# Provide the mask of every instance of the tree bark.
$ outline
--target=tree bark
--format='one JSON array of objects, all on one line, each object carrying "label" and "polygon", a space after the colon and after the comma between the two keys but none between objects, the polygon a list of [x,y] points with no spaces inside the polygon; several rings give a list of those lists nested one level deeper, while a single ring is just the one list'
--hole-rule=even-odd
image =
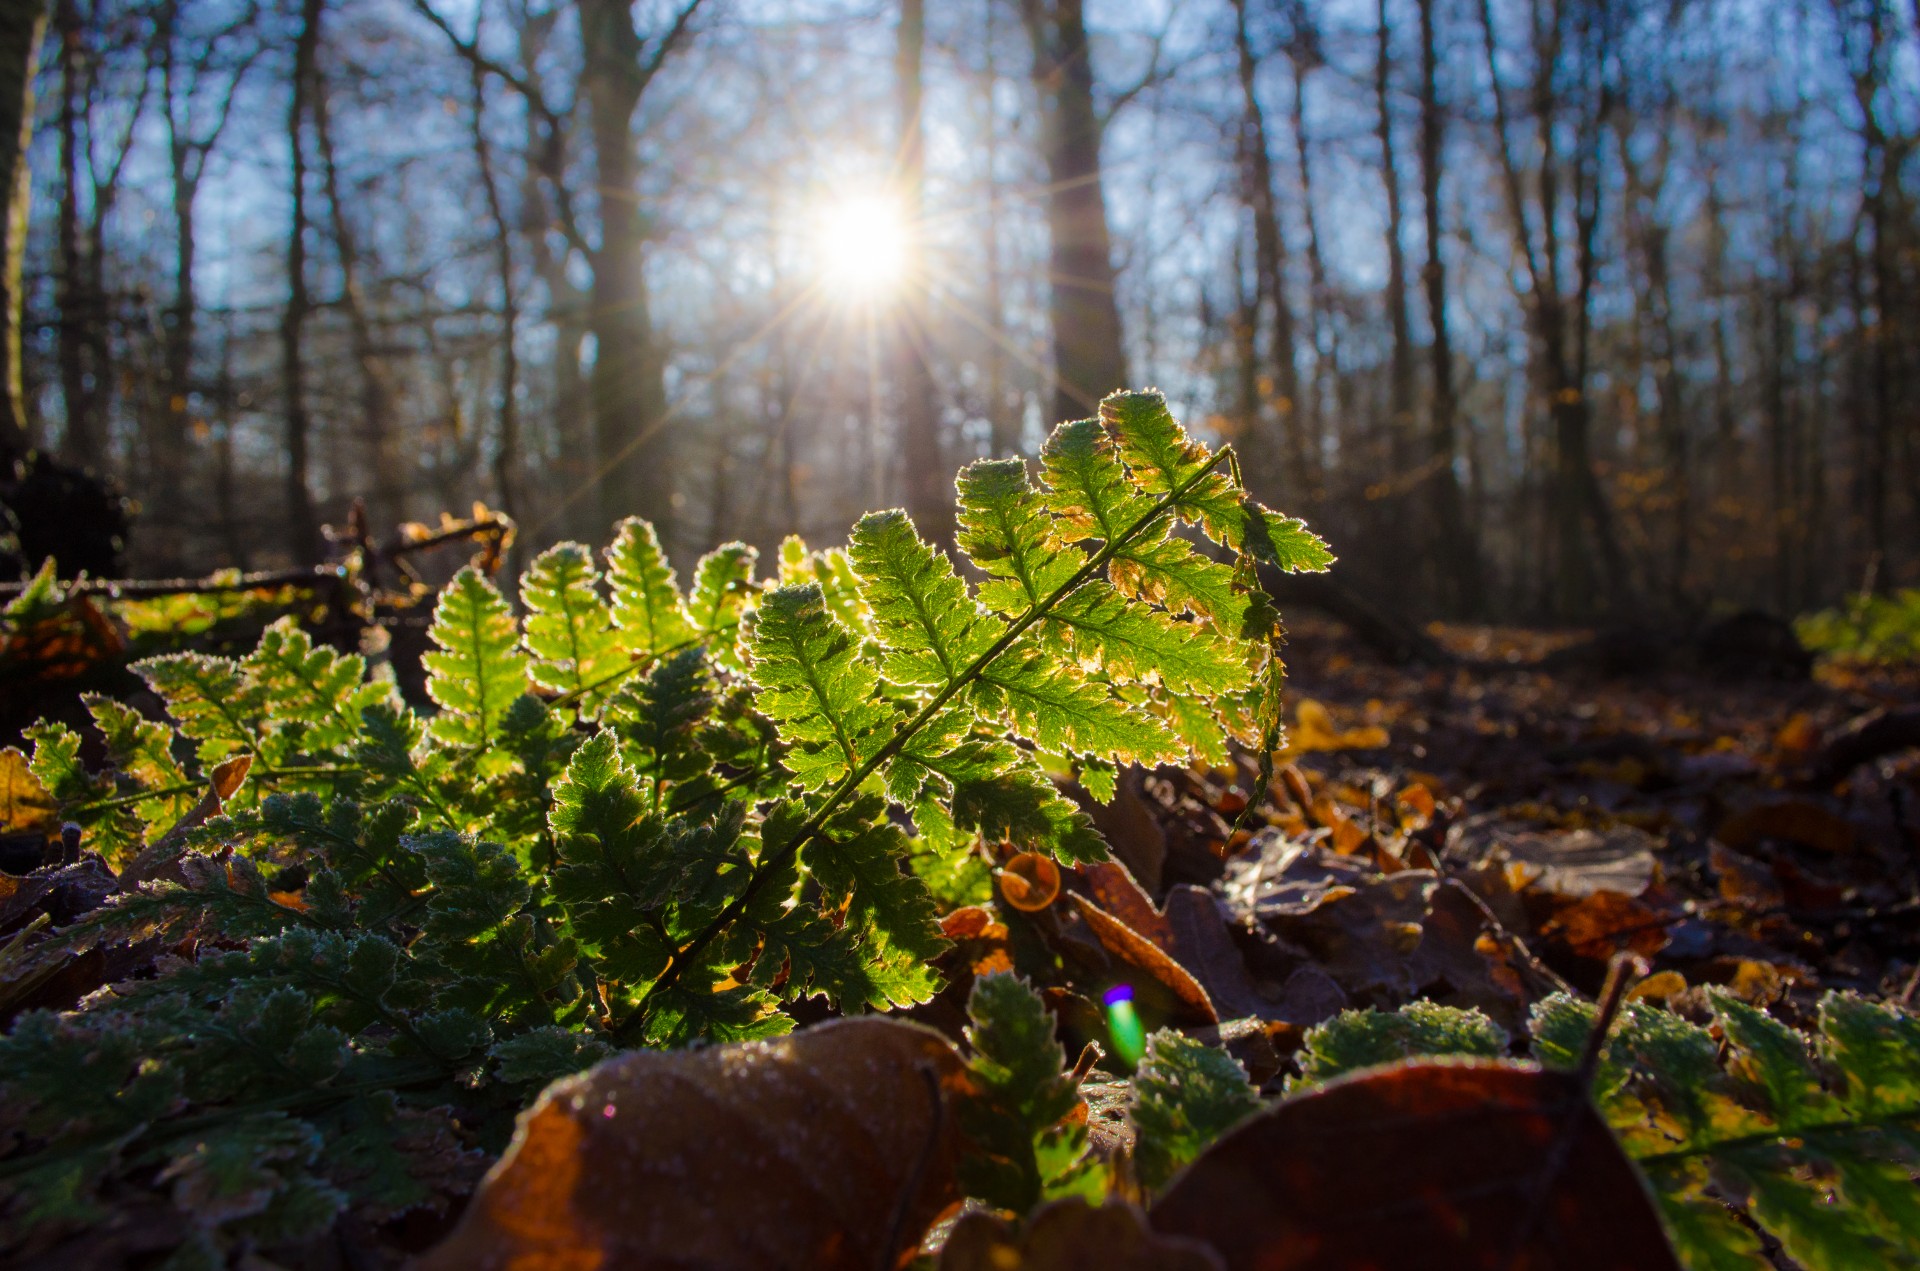
[{"label": "tree bark", "polygon": [[1422,273],[1432,337],[1430,352],[1431,393],[1427,434],[1427,461],[1433,468],[1427,483],[1432,518],[1442,558],[1442,570],[1450,581],[1449,609],[1464,616],[1479,616],[1486,607],[1485,585],[1479,550],[1467,521],[1455,465],[1458,452],[1453,358],[1442,232],[1441,203],[1444,122],[1438,89],[1438,50],[1434,0],[1419,0],[1421,47],[1421,171],[1426,257]]},{"label": "tree bark", "polygon": [[900,294],[895,353],[898,369],[896,390],[901,401],[901,449],[906,507],[923,537],[941,549],[951,546],[955,531],[954,477],[942,453],[938,392],[931,364],[932,343],[929,265],[925,258],[924,223],[925,150],[922,126],[923,62],[925,39],[925,0],[901,0],[897,33],[896,63],[899,121],[898,197],[909,228],[908,260]]},{"label": "tree bark", "polygon": [[671,540],[674,519],[672,439],[668,433],[663,357],[652,322],[644,249],[650,230],[640,205],[633,119],[647,81],[641,65],[644,46],[626,0],[578,0],[585,56],[582,85],[587,101],[598,194],[600,241],[594,254],[590,321],[597,348],[588,386],[593,409],[601,533],[627,514],[651,520],[664,540]]},{"label": "tree bark", "polygon": [[1050,300],[1055,388],[1052,411],[1056,421],[1092,414],[1102,395],[1128,385],[1123,332],[1117,307],[1109,228],[1103,193],[1100,151],[1101,125],[1093,101],[1093,77],[1081,0],[1021,0],[1021,10],[1033,49],[1032,77],[1041,103],[1042,145],[1048,172],[1047,215],[1051,241]]},{"label": "tree bark", "polygon": [[1377,0],[1375,91],[1383,186],[1387,205],[1386,242],[1388,265],[1385,300],[1392,341],[1388,377],[1388,398],[1383,451],[1387,462],[1389,492],[1380,510],[1384,513],[1381,538],[1388,559],[1385,574],[1401,595],[1409,585],[1417,586],[1430,572],[1416,564],[1411,513],[1416,475],[1412,452],[1414,433],[1415,360],[1403,238],[1404,224],[1401,183],[1397,163],[1391,103],[1392,47],[1387,0]]},{"label": "tree bark", "polygon": [[333,137],[330,91],[325,78],[316,70],[312,88],[311,111],[321,164],[322,186],[327,199],[329,222],[341,275],[340,305],[347,318],[350,351],[360,382],[358,421],[372,484],[371,510],[376,524],[386,529],[407,520],[408,468],[397,447],[398,424],[393,385],[377,350],[375,334],[366,304],[360,248],[341,195],[339,167]]},{"label": "tree bark", "polygon": [[29,150],[34,116],[33,80],[48,19],[46,0],[27,0],[0,6],[0,196],[6,203],[0,211],[0,481],[9,477],[32,443],[30,416],[23,388],[21,331],[22,311],[22,278],[30,198]]},{"label": "tree bark", "polygon": [[[1277,195],[1264,111],[1257,92],[1258,60],[1253,51],[1247,19],[1247,0],[1233,0],[1238,77],[1244,109],[1241,143],[1245,197],[1253,218],[1258,309],[1264,309],[1270,324],[1269,358],[1273,371],[1274,404],[1278,417],[1278,432],[1266,445],[1254,448],[1250,478],[1258,492],[1286,507],[1296,500],[1310,510],[1317,506],[1320,474],[1307,440],[1298,365],[1295,315],[1286,292],[1286,244],[1279,220]],[[1269,448],[1274,456],[1284,456],[1285,465],[1268,458]],[[1282,493],[1282,479],[1292,487]]]},{"label": "tree bark", "polygon": [[307,164],[304,130],[317,71],[317,53],[323,15],[323,0],[302,0],[302,24],[296,40],[287,129],[291,160],[291,212],[287,250],[288,298],[281,325],[282,386],[285,414],[285,526],[287,550],[296,564],[317,564],[323,555],[318,520],[309,484],[311,418],[306,395],[305,328],[312,306],[307,269],[307,234],[310,224],[306,200]]}]

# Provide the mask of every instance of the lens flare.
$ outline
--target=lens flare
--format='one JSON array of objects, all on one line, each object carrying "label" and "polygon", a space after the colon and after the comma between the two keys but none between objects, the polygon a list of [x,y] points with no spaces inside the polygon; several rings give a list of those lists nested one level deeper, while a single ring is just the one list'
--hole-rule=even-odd
[{"label": "lens flare", "polygon": [[1137,1066],[1144,1055],[1146,1042],[1144,1026],[1133,1006],[1133,990],[1129,984],[1116,984],[1102,996],[1108,1013],[1109,1034],[1115,1053],[1129,1066]]},{"label": "lens flare", "polygon": [[816,228],[817,259],[822,283],[832,292],[851,299],[880,300],[899,286],[908,268],[912,244],[912,230],[899,200],[886,193],[853,194],[821,207]]}]

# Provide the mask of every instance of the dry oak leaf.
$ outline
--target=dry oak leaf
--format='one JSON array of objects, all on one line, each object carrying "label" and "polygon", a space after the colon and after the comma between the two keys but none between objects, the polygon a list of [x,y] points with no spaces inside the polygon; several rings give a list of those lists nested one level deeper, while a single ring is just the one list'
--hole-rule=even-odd
[{"label": "dry oak leaf", "polygon": [[941,1254],[938,1271],[1223,1271],[1220,1257],[1202,1243],[1153,1233],[1135,1206],[1114,1200],[1096,1208],[1078,1197],[1049,1204],[1036,1212],[1021,1232],[988,1213],[969,1213],[956,1224]]},{"label": "dry oak leaf", "polygon": [[53,819],[57,810],[57,803],[32,773],[26,755],[16,747],[0,748],[0,833],[25,833],[44,830]]},{"label": "dry oak leaf", "polygon": [[875,1268],[905,1262],[932,1221],[962,1200],[953,1172],[959,1141],[945,1104],[972,1084],[952,1044],[930,1029],[898,1021],[868,1018],[830,1022],[779,1040],[688,1051],[627,1053],[550,1086],[522,1117],[511,1145],[483,1183],[457,1230],[419,1263],[419,1271],[721,1271],[734,1268]]},{"label": "dry oak leaf", "polygon": [[[1170,997],[1170,1005],[1182,1022],[1197,1024],[1218,1024],[1220,1017],[1207,991],[1186,967],[1182,966],[1171,954],[1127,924],[1077,893],[1067,892],[1067,897],[1108,955],[1117,963],[1165,989]],[[1144,987],[1136,980],[1134,988]]]},{"label": "dry oak leaf", "polygon": [[1202,1240],[1219,1252],[1228,1271],[1495,1271],[1677,1271],[1679,1267],[1643,1182],[1573,1075],[1512,1063],[1419,1062],[1361,1073],[1287,1100],[1239,1126],[1178,1176],[1150,1212],[1156,1231]]}]

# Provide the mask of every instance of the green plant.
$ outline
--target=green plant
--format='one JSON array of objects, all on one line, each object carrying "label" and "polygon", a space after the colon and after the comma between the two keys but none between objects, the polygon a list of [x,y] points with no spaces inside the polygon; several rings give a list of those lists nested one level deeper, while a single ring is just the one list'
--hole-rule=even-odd
[{"label": "green plant", "polygon": [[1858,662],[1875,663],[1911,662],[1920,659],[1920,589],[1906,589],[1885,596],[1864,592],[1849,597],[1841,606],[1804,615],[1795,621],[1795,630],[1802,642],[1816,653]]},{"label": "green plant", "polygon": [[[1121,394],[1049,439],[1037,485],[1022,460],[976,462],[959,475],[959,547],[987,579],[975,588],[896,511],[862,518],[846,551],[783,547],[777,583],[756,582],[753,549],[732,543],[702,558],[684,595],[649,526],[628,520],[600,564],[577,543],[545,551],[520,580],[521,617],[478,571],[462,571],[438,599],[426,665],[431,714],[401,699],[391,678],[279,621],[244,660],[172,653],[136,665],[173,720],[163,725],[102,697],[87,700],[110,760],[103,771],[81,763],[81,736],[58,723],[32,728],[32,775],[93,848],[126,872],[109,902],[26,951],[23,976],[91,949],[160,952],[150,974],[97,992],[77,1012],[23,1014],[0,1047],[9,1147],[0,1168],[13,1238],[45,1239],[95,1220],[131,1189],[165,1190],[184,1248],[204,1258],[321,1229],[348,1204],[383,1213],[460,1190],[476,1158],[457,1147],[463,1134],[493,1148],[532,1089],[617,1047],[765,1037],[791,1028],[786,1005],[811,996],[848,1011],[925,1002],[937,988],[935,903],[907,856],[957,877],[981,837],[1080,861],[1105,854],[1088,817],[1056,791],[1046,768],[1076,766],[1090,788],[1110,795],[1118,764],[1224,755],[1227,735],[1272,750],[1279,732],[1278,619],[1254,580],[1256,565],[1322,570],[1332,558],[1311,532],[1246,497],[1231,458],[1188,439],[1157,394]],[[213,767],[245,758],[247,783],[221,801],[207,794]],[[1184,522],[1231,554],[1223,564],[1174,531]]]},{"label": "green plant", "polygon": [[[1711,1028],[1648,1004],[1629,1004],[1601,1051],[1592,1094],[1602,1114],[1647,1179],[1677,1250],[1689,1268],[1768,1268],[1756,1227],[1772,1236],[1798,1264],[1817,1270],[1908,1264],[1920,1254],[1920,1020],[1903,1010],[1834,991],[1820,1002],[1817,1037],[1810,1039],[1755,1007],[1717,990],[1710,994]],[[1501,1031],[1478,1013],[1415,1002],[1397,1013],[1348,1012],[1309,1032],[1303,1066],[1325,1081],[1382,1060],[1428,1056],[1487,1057]],[[1577,1068],[1595,1023],[1594,1006],[1557,994],[1536,1006],[1531,1023],[1533,1056],[1548,1067]]]}]

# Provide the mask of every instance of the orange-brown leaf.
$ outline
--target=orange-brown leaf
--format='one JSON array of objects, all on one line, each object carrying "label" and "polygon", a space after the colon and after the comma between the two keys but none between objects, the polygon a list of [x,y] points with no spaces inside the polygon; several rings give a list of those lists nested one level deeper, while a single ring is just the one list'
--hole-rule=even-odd
[{"label": "orange-brown leaf", "polygon": [[1134,1206],[1116,1200],[1096,1208],[1078,1197],[1044,1206],[1019,1233],[1002,1220],[988,1213],[971,1213],[956,1224],[942,1252],[938,1271],[1222,1271],[1218,1255],[1201,1243],[1154,1233]]},{"label": "orange-brown leaf", "polygon": [[1352,1268],[1419,1268],[1431,1271],[1677,1271],[1678,1265],[1644,1184],[1573,1076],[1516,1064],[1427,1062],[1399,1066],[1337,1082],[1271,1108],[1227,1135],[1176,1179],[1151,1212],[1155,1230],[1205,1241],[1218,1251],[1229,1271],[1348,1271]]},{"label": "orange-brown leaf", "polygon": [[831,1022],[774,1042],[740,1044],[697,1051],[628,1053],[551,1086],[521,1120],[511,1147],[487,1177],[457,1230],[420,1263],[420,1271],[646,1271],[650,1268],[887,1267],[911,1254],[929,1223],[961,1199],[952,1171],[958,1143],[945,1103],[971,1082],[960,1058],[944,1037],[917,1025],[871,1018]]}]

